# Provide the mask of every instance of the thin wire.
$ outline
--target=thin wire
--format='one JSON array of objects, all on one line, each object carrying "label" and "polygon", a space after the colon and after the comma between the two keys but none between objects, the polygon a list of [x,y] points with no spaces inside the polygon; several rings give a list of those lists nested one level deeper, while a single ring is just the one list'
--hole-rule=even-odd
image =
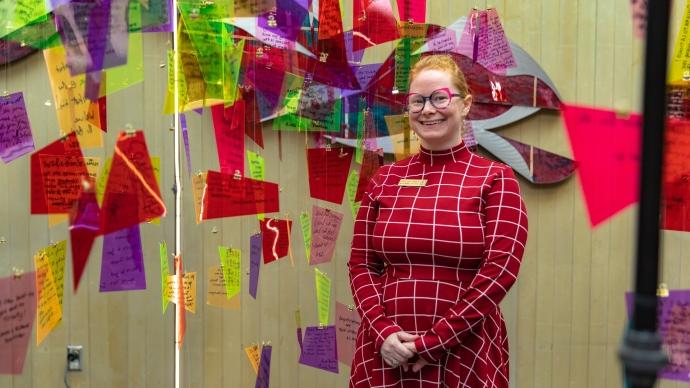
[{"label": "thin wire", "polygon": [[[181,256],[181,196],[180,163],[180,145],[179,110],[178,59],[178,50],[179,46],[178,37],[178,27],[177,0],[172,0],[173,48],[173,79],[174,85],[173,89],[174,95],[174,113],[173,117],[174,139],[174,189],[175,203],[174,218],[175,240],[175,257]],[[178,314],[175,314],[174,324],[175,350],[174,381],[175,388],[180,388],[180,348],[177,342],[177,332],[179,327]]]}]

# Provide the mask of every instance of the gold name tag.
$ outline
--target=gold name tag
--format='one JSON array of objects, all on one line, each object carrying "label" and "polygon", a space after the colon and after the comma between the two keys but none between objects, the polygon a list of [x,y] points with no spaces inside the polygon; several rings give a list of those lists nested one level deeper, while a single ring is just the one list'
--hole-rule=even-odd
[{"label": "gold name tag", "polygon": [[424,179],[401,179],[398,184],[398,186],[409,187],[421,187],[426,186],[428,180]]}]

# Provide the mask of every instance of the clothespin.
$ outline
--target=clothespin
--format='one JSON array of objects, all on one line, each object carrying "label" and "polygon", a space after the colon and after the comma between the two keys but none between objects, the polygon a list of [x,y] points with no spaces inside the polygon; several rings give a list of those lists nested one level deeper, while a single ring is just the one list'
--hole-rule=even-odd
[{"label": "clothespin", "polygon": [[690,81],[690,71],[686,70],[683,73],[682,80],[685,81]]},{"label": "clothespin", "polygon": [[630,116],[630,112],[629,110],[621,109],[614,109],[615,114],[617,119],[628,119]]},{"label": "clothespin", "polygon": [[126,123],[128,124],[125,124],[125,128],[124,132],[127,137],[136,135],[136,131],[130,123]]},{"label": "clothespin", "polygon": [[213,234],[217,234],[218,232],[218,228],[215,226],[213,226],[211,230],[211,231]]},{"label": "clothespin", "polygon": [[347,307],[349,311],[353,311],[355,307],[354,305],[350,304],[351,305],[347,305]]},{"label": "clothespin", "polygon": [[320,322],[318,326],[318,330],[322,330],[326,328],[325,327],[324,324]]},{"label": "clothespin", "polygon": [[321,52],[319,57],[319,61],[323,63],[327,63],[328,53],[325,52]]},{"label": "clothespin", "polygon": [[340,149],[339,157],[341,158],[346,156],[349,155],[348,153],[344,151],[344,147],[339,147]]},{"label": "clothespin", "polygon": [[22,277],[24,273],[24,270],[17,267],[12,267],[12,271],[14,279],[18,279]]},{"label": "clothespin", "polygon": [[657,296],[660,297],[668,297],[669,295],[669,291],[667,285],[664,283],[660,283],[658,288],[657,291]]},{"label": "clothespin", "polygon": [[0,236],[0,245],[6,244],[7,242],[6,238],[4,236]]},{"label": "clothespin", "polygon": [[241,180],[242,179],[242,175],[239,170],[235,170],[233,177],[233,179],[237,180]]}]

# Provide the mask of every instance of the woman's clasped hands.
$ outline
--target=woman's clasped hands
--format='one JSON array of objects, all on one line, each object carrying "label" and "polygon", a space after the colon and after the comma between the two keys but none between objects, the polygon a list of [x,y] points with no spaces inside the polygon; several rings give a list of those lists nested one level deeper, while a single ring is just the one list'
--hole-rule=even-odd
[{"label": "woman's clasped hands", "polygon": [[[417,354],[417,350],[414,341],[419,338],[419,335],[415,335],[402,331],[390,334],[382,344],[380,352],[384,360],[389,366],[394,367],[400,366],[407,372],[410,367],[409,360]],[[429,363],[423,358],[419,356],[418,360],[411,365],[412,371],[416,373],[425,365]]]}]

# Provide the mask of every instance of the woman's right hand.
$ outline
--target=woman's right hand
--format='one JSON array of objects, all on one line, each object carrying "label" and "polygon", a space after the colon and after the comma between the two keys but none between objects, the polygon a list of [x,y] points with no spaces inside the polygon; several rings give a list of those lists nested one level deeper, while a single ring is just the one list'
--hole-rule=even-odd
[{"label": "woman's right hand", "polygon": [[389,366],[394,367],[402,366],[406,372],[408,368],[407,360],[415,355],[415,354],[402,344],[404,342],[414,341],[420,336],[410,334],[401,330],[400,332],[394,333],[388,336],[382,345],[380,352],[384,360]]}]

